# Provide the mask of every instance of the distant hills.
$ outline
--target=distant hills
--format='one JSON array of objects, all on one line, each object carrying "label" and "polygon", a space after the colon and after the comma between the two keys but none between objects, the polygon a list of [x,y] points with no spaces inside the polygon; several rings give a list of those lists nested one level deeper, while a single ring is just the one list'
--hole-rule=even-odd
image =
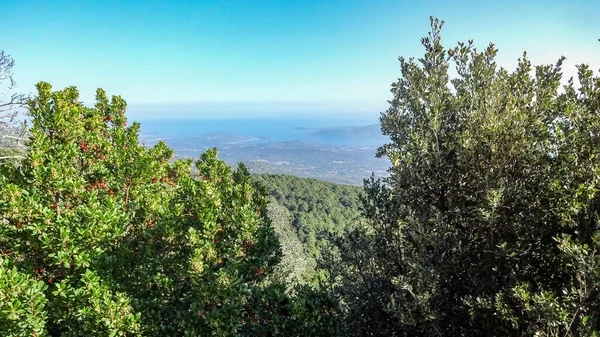
[{"label": "distant hills", "polygon": [[162,139],[174,150],[177,156],[195,158],[208,148],[217,147],[219,151],[219,157],[232,166],[243,161],[253,173],[290,174],[302,177],[310,177],[332,182],[353,185],[363,185],[363,179],[368,177],[373,173],[379,177],[387,175],[386,171],[390,164],[389,160],[375,157],[376,149],[390,140],[381,134],[379,124],[347,126],[350,122],[341,121],[341,126],[331,126],[331,122],[299,120],[263,120],[242,119],[238,120],[199,120],[182,122],[165,121],[159,124],[155,121],[145,122],[142,137],[149,146]]},{"label": "distant hills", "polygon": [[380,126],[379,124],[371,124],[373,125],[359,126],[351,126],[329,127],[316,129],[309,134],[314,137],[327,138],[380,138],[385,141],[386,137],[381,135]]}]

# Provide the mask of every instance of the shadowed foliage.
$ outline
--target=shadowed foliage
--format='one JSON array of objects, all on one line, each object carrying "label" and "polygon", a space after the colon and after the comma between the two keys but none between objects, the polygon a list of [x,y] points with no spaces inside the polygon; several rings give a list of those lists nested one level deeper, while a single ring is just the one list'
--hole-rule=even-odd
[{"label": "shadowed foliage", "polygon": [[[381,115],[381,129],[392,141],[378,150],[378,155],[388,157],[392,163],[387,179],[366,181],[363,213],[369,221],[337,243],[340,251],[333,275],[340,280],[333,295],[339,297],[347,334],[358,336],[595,336],[600,328],[600,229],[598,225],[600,169],[600,79],[585,65],[579,66],[579,86],[571,80],[561,88],[561,59],[554,65],[533,66],[524,55],[514,72],[501,68],[494,61],[497,51],[493,44],[478,51],[471,40],[451,49],[444,48],[441,41],[442,22],[432,18],[432,29],[428,37],[421,39],[426,54],[417,60],[400,58],[402,77],[392,85],[393,98],[387,111]],[[450,65],[456,68],[457,78],[450,79]]]}]

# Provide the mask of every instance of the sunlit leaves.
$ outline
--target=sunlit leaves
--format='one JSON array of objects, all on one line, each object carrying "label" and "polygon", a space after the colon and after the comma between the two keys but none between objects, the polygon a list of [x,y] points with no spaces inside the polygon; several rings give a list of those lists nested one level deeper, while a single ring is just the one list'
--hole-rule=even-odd
[{"label": "sunlit leaves", "polygon": [[[279,244],[265,213],[267,198],[252,187],[247,169],[242,165],[234,171],[217,157],[216,149],[208,151],[195,163],[201,176],[192,178],[189,160],[172,161],[173,152],[161,141],[150,149],[139,143],[139,123],[127,124],[125,101],[119,97],[108,98],[105,92],[99,88],[95,108],[86,107],[79,100],[76,87],[54,92],[49,84],[40,81],[37,96],[28,103],[33,124],[27,153],[18,170],[8,170],[0,176],[0,274],[5,275],[0,282],[0,329],[10,335],[120,336],[209,335],[231,336],[246,331],[243,326],[253,323],[245,317],[256,317],[275,335],[286,335],[290,322],[318,323],[319,315],[298,311],[302,318],[282,317],[281,324],[269,325],[261,317],[277,318],[278,312],[260,312],[250,305],[257,295],[269,299],[269,290],[262,291],[265,278],[280,258]],[[300,305],[305,302],[284,294],[289,306]],[[322,326],[326,331],[334,325]]]}]

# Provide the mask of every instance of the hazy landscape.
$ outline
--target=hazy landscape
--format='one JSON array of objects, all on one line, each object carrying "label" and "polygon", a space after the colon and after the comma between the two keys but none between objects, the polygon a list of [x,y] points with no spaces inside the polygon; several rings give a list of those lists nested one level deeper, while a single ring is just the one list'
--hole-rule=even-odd
[{"label": "hazy landscape", "polygon": [[340,126],[334,124],[344,122],[343,117],[336,121],[298,118],[281,119],[275,118],[199,120],[159,120],[141,121],[141,140],[150,146],[161,140],[171,147],[179,157],[196,158],[208,148],[217,147],[221,158],[231,165],[244,162],[253,173],[281,173],[316,178],[332,182],[356,185],[362,185],[363,179],[373,174],[378,177],[384,176],[390,162],[385,158],[375,158],[376,149],[387,141],[387,137],[382,136],[379,124],[348,126]]}]

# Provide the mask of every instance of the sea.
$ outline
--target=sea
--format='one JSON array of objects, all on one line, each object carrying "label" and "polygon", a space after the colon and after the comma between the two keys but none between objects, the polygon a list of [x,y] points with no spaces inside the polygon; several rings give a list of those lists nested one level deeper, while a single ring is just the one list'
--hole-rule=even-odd
[{"label": "sea", "polygon": [[[256,117],[258,118],[226,118],[139,120],[141,124],[141,135],[144,140],[161,139],[167,143],[171,140],[185,138],[206,138],[211,136],[224,135],[233,136],[230,143],[244,142],[248,144],[299,141],[331,145],[352,146],[375,146],[383,144],[386,138],[379,133],[378,119],[355,117],[321,118],[304,118],[300,117],[278,118]],[[333,135],[322,131],[331,130],[342,130],[370,126],[374,128],[376,124],[377,131],[362,135],[358,137],[349,132],[344,135]],[[215,145],[221,142],[215,141]]]}]

